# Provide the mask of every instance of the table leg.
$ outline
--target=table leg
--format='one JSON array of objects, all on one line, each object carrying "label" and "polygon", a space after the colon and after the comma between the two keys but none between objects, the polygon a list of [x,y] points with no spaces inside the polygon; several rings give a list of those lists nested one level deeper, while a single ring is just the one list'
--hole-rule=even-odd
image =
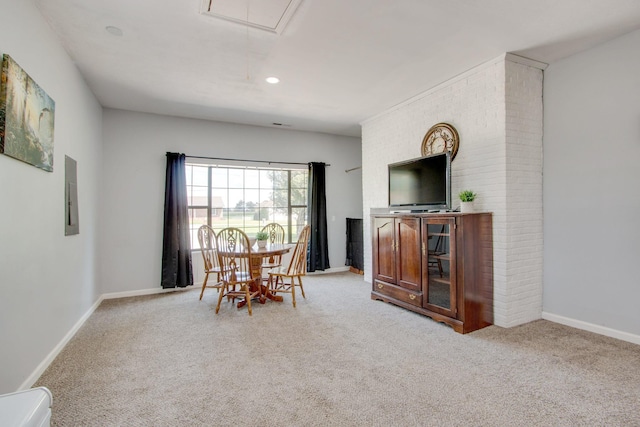
[{"label": "table leg", "polygon": [[261,292],[261,303],[265,302],[267,298],[274,301],[281,302],[283,301],[283,297],[271,293],[268,287],[263,284],[262,271],[262,266],[263,256],[252,256],[251,261],[251,265],[252,271],[255,277],[257,277],[256,282],[256,286],[260,286]]},{"label": "table leg", "polygon": [[[261,304],[265,304],[267,298],[273,301],[282,302],[284,297],[271,293],[268,287],[263,284],[262,273],[262,263],[263,257],[258,255],[259,256],[251,256],[251,269],[253,274],[256,278],[250,288],[251,292],[254,292],[259,286],[260,292],[260,296],[259,300]],[[240,301],[237,305],[238,309],[242,307],[247,303],[244,301]]]}]

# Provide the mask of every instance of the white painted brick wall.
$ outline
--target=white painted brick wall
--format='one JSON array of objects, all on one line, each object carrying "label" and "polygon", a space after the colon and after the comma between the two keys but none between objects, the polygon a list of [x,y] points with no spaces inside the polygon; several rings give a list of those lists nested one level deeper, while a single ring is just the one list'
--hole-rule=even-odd
[{"label": "white painted brick wall", "polygon": [[542,83],[543,75],[542,70],[506,60],[506,141],[507,163],[507,243],[506,288],[501,290],[505,297],[505,312],[495,313],[501,318],[495,323],[506,326],[513,326],[540,318],[542,311],[543,239],[542,180],[542,146],[543,128]]},{"label": "white painted brick wall", "polygon": [[511,62],[501,57],[473,69],[386,112],[362,123],[363,207],[365,255],[365,280],[371,282],[371,245],[370,208],[387,207],[387,164],[420,156],[421,143],[425,134],[434,123],[443,122],[453,124],[460,136],[460,147],[452,166],[453,207],[458,206],[457,193],[464,188],[477,192],[476,209],[493,212],[494,234],[494,305],[495,325],[510,326],[541,317],[542,263],[542,186],[541,182],[542,106],[542,70]]}]

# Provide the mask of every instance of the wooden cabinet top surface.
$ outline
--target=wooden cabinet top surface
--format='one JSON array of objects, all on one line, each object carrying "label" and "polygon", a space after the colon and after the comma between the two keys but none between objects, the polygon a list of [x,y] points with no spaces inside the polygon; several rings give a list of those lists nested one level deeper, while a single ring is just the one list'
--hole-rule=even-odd
[{"label": "wooden cabinet top surface", "polygon": [[398,212],[396,213],[390,212],[386,209],[380,209],[379,211],[375,209],[371,209],[370,216],[381,217],[400,217],[404,216],[415,217],[452,217],[482,215],[492,215],[492,212],[481,212],[463,213],[455,211],[447,212]]}]

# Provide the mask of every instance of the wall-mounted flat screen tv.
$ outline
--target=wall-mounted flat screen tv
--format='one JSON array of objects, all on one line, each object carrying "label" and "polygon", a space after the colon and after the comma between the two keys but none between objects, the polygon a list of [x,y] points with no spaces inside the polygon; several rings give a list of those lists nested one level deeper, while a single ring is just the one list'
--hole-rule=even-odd
[{"label": "wall-mounted flat screen tv", "polygon": [[389,208],[404,209],[414,211],[443,210],[451,210],[451,160],[449,152],[422,157],[388,165],[389,187]]}]

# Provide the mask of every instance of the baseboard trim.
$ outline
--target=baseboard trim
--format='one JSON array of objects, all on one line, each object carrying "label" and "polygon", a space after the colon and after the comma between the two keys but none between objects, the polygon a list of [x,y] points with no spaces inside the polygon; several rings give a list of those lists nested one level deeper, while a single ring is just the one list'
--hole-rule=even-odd
[{"label": "baseboard trim", "polygon": [[67,344],[73,337],[86,321],[90,317],[100,304],[104,298],[103,298],[102,294],[97,300],[77,322],[37,367],[25,381],[21,385],[18,390],[19,391],[30,389]]},{"label": "baseboard trim", "polygon": [[342,267],[330,268],[326,270],[318,270],[314,272],[308,272],[307,275],[316,275],[329,274],[333,273],[349,271],[349,266],[344,266],[346,267]]},{"label": "baseboard trim", "polygon": [[[32,388],[33,385],[78,331],[99,306],[103,300],[155,294],[170,292],[175,292],[177,289],[147,289],[143,290],[109,293],[100,295],[98,299],[76,323],[54,348],[36,368],[24,382],[20,386],[17,391],[20,391]],[[193,289],[192,286],[187,288],[180,288],[177,290]]]},{"label": "baseboard trim", "polygon": [[[148,289],[132,291],[117,292],[102,294],[97,300],[77,322],[54,348],[36,368],[31,374],[21,385],[17,391],[20,391],[32,388],[33,385],[83,325],[94,312],[103,300],[122,298],[183,291],[201,287],[196,284],[185,288],[155,289]],[[331,268],[307,274],[311,275],[317,275],[326,274],[349,271],[349,266],[345,267]]]},{"label": "baseboard trim", "polygon": [[[150,295],[157,294],[173,292],[193,289],[199,285],[194,284],[194,286],[190,286],[183,288],[169,288],[165,289],[159,288],[145,289],[141,290],[129,291],[118,292],[103,294],[101,298],[105,300],[130,297]],[[202,284],[200,282],[200,287]]]},{"label": "baseboard trim", "polygon": [[[194,286],[190,286],[183,288],[170,288],[166,289],[158,288],[119,292],[109,293],[101,295],[101,300],[113,299],[140,296],[173,292],[187,291],[188,290],[201,288],[202,282],[194,283]],[[323,271],[320,270],[313,272],[306,273],[309,275],[315,275],[328,274],[349,271],[349,266],[344,267],[330,268]]]},{"label": "baseboard trim", "polygon": [[557,315],[551,313],[543,312],[541,317],[546,320],[583,330],[591,332],[636,344],[640,344],[640,335],[633,334],[590,323]]}]

